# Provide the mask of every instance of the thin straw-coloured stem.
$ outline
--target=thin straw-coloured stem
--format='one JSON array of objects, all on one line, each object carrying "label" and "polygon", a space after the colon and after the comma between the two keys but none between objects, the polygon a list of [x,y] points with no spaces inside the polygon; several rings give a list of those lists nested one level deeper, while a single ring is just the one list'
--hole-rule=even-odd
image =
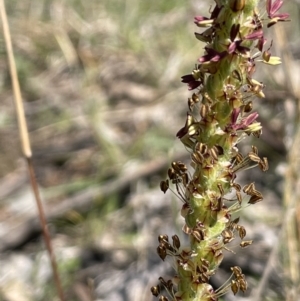
[{"label": "thin straw-coloured stem", "polygon": [[9,26],[6,13],[4,0],[1,0],[0,4],[1,6],[1,16],[4,36],[6,47],[9,64],[9,67],[12,83],[16,110],[19,127],[20,138],[21,140],[21,145],[23,153],[26,158],[30,158],[32,155],[28,133],[28,131],[25,117],[23,104],[22,100],[20,87],[18,79],[16,66],[12,46],[10,33]]},{"label": "thin straw-coloured stem", "polygon": [[32,154],[27,126],[21,94],[21,92],[17,72],[14,56],[9,27],[4,0],[0,0],[0,11],[7,53],[9,64],[10,74],[13,86],[14,100],[17,116],[19,128],[22,151],[28,165],[28,170],[32,189],[34,194],[39,215],[40,222],[44,239],[51,264],[55,283],[58,295],[61,301],[65,301],[56,261],[52,246],[44,212],[35,175],[32,160]]}]

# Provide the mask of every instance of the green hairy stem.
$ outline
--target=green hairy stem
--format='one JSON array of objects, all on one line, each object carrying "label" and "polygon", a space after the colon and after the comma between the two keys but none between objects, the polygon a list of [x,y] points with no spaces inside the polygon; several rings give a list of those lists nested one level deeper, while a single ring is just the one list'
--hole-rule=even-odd
[{"label": "green hairy stem", "polygon": [[257,112],[252,112],[252,102],[256,97],[263,98],[264,85],[253,78],[256,64],[260,62],[273,65],[280,63],[280,59],[272,56],[270,51],[271,45],[265,50],[266,40],[263,34],[263,25],[271,26],[280,21],[286,21],[289,15],[276,13],[283,3],[279,0],[266,0],[267,20],[261,20],[258,6],[259,0],[215,0],[216,4],[209,17],[195,16],[195,24],[205,30],[196,34],[196,38],[205,43],[204,55],[199,58],[198,63],[192,73],[182,77],[182,81],[194,92],[188,100],[189,109],[185,125],[178,131],[177,136],[191,154],[190,170],[183,162],[173,162],[168,171],[168,179],[161,182],[161,190],[166,193],[171,183],[175,187],[177,195],[183,202],[181,214],[185,220],[183,231],[189,236],[190,246],[183,248],[177,235],[173,235],[171,242],[167,235],[160,235],[157,251],[162,260],[169,256],[173,257],[176,273],[172,280],[159,279],[160,284],[151,288],[152,293],[162,301],[172,300],[181,301],[214,301],[231,289],[235,295],[238,291],[244,292],[247,288],[247,283],[240,267],[236,266],[231,268],[232,276],[220,289],[214,289],[209,283],[210,277],[215,274],[223,258],[223,251],[231,248],[229,244],[237,235],[241,240],[240,247],[247,247],[253,241],[243,241],[247,231],[239,223],[239,218],[233,219],[232,214],[240,210],[245,203],[252,205],[262,200],[263,196],[255,187],[254,182],[241,187],[236,181],[238,171],[257,166],[264,172],[268,169],[267,159],[259,157],[257,148],[252,146],[248,154],[243,155],[239,152],[238,145],[241,140],[251,135],[259,137],[262,131]]}]

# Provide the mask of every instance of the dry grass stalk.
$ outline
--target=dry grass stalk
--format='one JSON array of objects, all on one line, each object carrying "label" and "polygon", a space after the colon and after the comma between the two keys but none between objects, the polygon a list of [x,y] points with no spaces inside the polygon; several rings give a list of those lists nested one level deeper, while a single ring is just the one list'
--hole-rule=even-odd
[{"label": "dry grass stalk", "polygon": [[168,171],[168,178],[161,182],[161,190],[165,193],[173,183],[174,192],[182,202],[181,216],[186,220],[182,230],[189,238],[189,247],[181,247],[179,236],[173,235],[171,241],[166,234],[158,236],[159,244],[156,251],[163,262],[168,255],[173,259],[176,275],[168,281],[160,276],[158,285],[151,288],[151,293],[162,301],[216,301],[230,290],[235,294],[246,291],[248,286],[247,282],[240,266],[231,266],[232,275],[217,290],[212,286],[209,280],[217,271],[223,259],[223,252],[232,248],[231,242],[236,238],[241,238],[240,247],[244,248],[252,244],[252,240],[244,240],[247,231],[239,222],[239,218],[234,215],[249,205],[253,205],[263,200],[263,196],[255,187],[254,181],[242,187],[238,182],[239,171],[258,166],[262,171],[268,170],[268,158],[259,156],[257,147],[253,146],[247,156],[241,153],[240,142],[251,135],[259,139],[262,132],[262,126],[258,120],[259,114],[254,111],[252,101],[257,98],[264,98],[264,84],[253,78],[258,62],[270,65],[280,65],[280,57],[271,56],[272,40],[267,47],[263,26],[271,27],[280,21],[287,21],[289,13],[277,13],[283,3],[279,1],[266,0],[266,12],[269,20],[263,19],[258,7],[259,0],[215,0],[215,7],[210,11],[211,17],[195,16],[194,23],[204,31],[195,34],[196,38],[205,44],[205,53],[199,59],[192,73],[182,77],[182,81],[188,85],[189,90],[195,91],[188,100],[188,111],[185,125],[176,134],[191,155],[190,169],[181,161],[173,161]]},{"label": "dry grass stalk", "polygon": [[29,137],[22,98],[13,51],[9,27],[4,0],[0,0],[0,10],[7,53],[9,64],[10,72],[13,88],[16,112],[18,121],[21,144],[23,154],[27,162],[31,185],[35,198],[44,239],[51,264],[55,283],[58,295],[61,301],[64,301],[65,299],[59,275],[55,256],[52,247],[51,240],[48,229],[42,204],[32,162],[32,154]]}]

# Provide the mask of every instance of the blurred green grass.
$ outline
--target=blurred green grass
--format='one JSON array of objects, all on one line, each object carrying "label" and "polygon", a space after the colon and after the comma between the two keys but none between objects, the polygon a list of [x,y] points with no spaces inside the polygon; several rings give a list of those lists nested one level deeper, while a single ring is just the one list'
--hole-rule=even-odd
[{"label": "blurred green grass", "polygon": [[[19,78],[22,91],[34,154],[34,162],[42,192],[48,203],[54,205],[62,200],[88,188],[118,177],[126,165],[139,164],[164,156],[173,148],[177,119],[183,115],[185,88],[179,82],[181,74],[189,72],[194,63],[190,60],[200,50],[195,47],[192,19],[195,9],[193,2],[171,1],[152,2],[131,0],[127,1],[106,0],[74,1],[27,0],[21,1],[6,1]],[[110,215],[119,214],[130,217],[133,209],[124,207],[129,190],[122,195],[115,193],[103,200],[97,201],[90,211],[83,213],[70,210],[64,217],[51,221],[56,234],[67,235],[69,246],[75,245],[84,248],[92,245],[109,231],[107,222],[111,223]],[[12,96],[11,86],[3,40],[0,39],[0,89],[3,102],[0,127],[1,133],[0,175],[14,174],[20,163],[20,154],[16,122],[11,100]],[[132,246],[137,239],[137,230],[132,221],[119,232],[115,232],[115,245]],[[75,273],[80,267],[77,261],[73,264],[74,257],[64,262],[58,261],[63,276],[65,289],[71,286]],[[47,300],[54,298],[55,292],[51,281],[43,289],[35,300]],[[38,285],[39,281],[33,275],[31,285]],[[151,185],[158,186],[159,179],[155,178]],[[36,242],[35,253],[42,247]],[[112,227],[113,231],[119,229],[117,225]],[[169,107],[173,107],[168,117]]]},{"label": "blurred green grass", "polygon": [[[11,1],[7,3],[19,76],[24,100],[28,103],[28,117],[29,127],[36,137],[40,133],[43,137],[43,129],[48,128],[51,133],[64,135],[77,126],[76,119],[82,116],[96,132],[94,136],[101,145],[104,159],[98,163],[102,166],[106,162],[110,165],[119,160],[122,165],[130,157],[140,157],[148,148],[148,141],[154,141],[157,136],[157,130],[148,131],[149,124],[134,125],[144,129],[128,129],[127,137],[134,137],[133,141],[124,147],[119,146],[118,142],[122,141],[122,131],[117,127],[114,140],[102,136],[101,123],[114,118],[115,112],[124,100],[125,112],[129,113],[139,107],[144,107],[143,98],[143,88],[151,88],[147,101],[150,105],[156,101],[165,102],[164,95],[179,86],[178,80],[183,69],[189,70],[191,63],[187,55],[194,46],[190,17],[193,7],[180,1],[160,3],[156,4],[131,0],[131,1],[70,1]],[[126,82],[134,82],[139,89],[138,106],[132,106],[130,97],[122,97],[122,91],[118,91],[119,81]],[[167,128],[162,131],[164,138],[159,137],[152,150],[153,156],[158,150],[164,152],[174,141],[173,134]],[[4,51],[0,59],[5,67],[2,71],[2,94],[11,90]],[[11,111],[5,118],[13,127],[15,120]],[[126,126],[126,117],[120,116],[122,127]],[[2,175],[14,168],[2,168]],[[69,128],[60,129],[63,124]],[[107,130],[111,128],[110,123]]]}]

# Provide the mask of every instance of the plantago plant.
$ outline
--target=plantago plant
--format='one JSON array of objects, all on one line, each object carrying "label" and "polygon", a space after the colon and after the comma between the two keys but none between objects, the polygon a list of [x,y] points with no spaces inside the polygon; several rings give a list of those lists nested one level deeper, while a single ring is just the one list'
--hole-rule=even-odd
[{"label": "plantago plant", "polygon": [[215,6],[210,13],[210,17],[200,16],[195,17],[195,24],[205,30],[195,34],[197,39],[205,43],[204,52],[192,72],[182,77],[182,81],[194,92],[188,100],[188,111],[185,125],[178,131],[177,136],[190,153],[192,172],[183,162],[173,162],[168,171],[168,179],[161,182],[161,190],[165,193],[169,188],[174,187],[175,192],[183,203],[181,213],[185,220],[183,231],[189,236],[190,246],[183,248],[177,235],[169,239],[167,235],[160,235],[157,251],[162,261],[168,256],[173,257],[176,274],[172,280],[159,279],[160,284],[151,288],[152,293],[162,301],[173,300],[196,301],[215,301],[230,290],[235,294],[239,291],[246,292],[247,282],[240,266],[231,266],[232,276],[222,287],[215,289],[209,284],[210,277],[215,274],[223,258],[223,250],[230,250],[230,243],[237,235],[241,241],[240,245],[243,249],[253,242],[245,240],[246,230],[239,222],[239,218],[233,218],[232,215],[243,208],[246,204],[253,205],[263,200],[263,196],[256,188],[254,183],[249,183],[243,187],[237,182],[239,171],[258,166],[263,172],[269,168],[267,158],[261,158],[255,146],[249,147],[249,152],[245,154],[240,153],[238,146],[241,141],[249,136],[260,137],[263,128],[258,120],[259,114],[252,111],[252,101],[258,98],[264,98],[263,84],[254,78],[256,64],[261,63],[275,65],[280,63],[280,58],[271,55],[272,41],[268,43],[264,36],[263,26],[270,27],[281,21],[287,21],[288,13],[277,13],[284,1],[279,0],[266,0],[266,13],[262,11],[261,0],[215,0]]}]

